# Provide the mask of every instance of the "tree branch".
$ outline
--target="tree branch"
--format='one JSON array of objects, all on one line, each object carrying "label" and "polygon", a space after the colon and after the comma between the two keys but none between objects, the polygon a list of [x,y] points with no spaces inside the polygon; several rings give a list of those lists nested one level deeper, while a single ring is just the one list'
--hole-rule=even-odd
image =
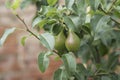
[{"label": "tree branch", "polygon": [[107,13],[111,12],[112,9],[114,5],[117,1],[118,0],[113,0],[113,1],[108,11],[107,12]]},{"label": "tree branch", "polygon": [[40,40],[40,38],[30,30],[24,20],[25,19],[23,19],[17,14],[16,16],[24,25],[26,29],[26,31],[33,35],[33,36],[39,40]]},{"label": "tree branch", "polygon": [[[106,12],[105,9],[104,11],[100,5],[99,9],[105,14],[110,16],[110,19],[118,24],[120,24],[120,22],[119,22],[111,17],[109,14],[111,12]],[[117,0],[115,0],[115,1],[116,1]],[[114,3],[115,3],[115,2],[114,1]],[[113,3],[113,5],[114,5],[114,4]]]}]

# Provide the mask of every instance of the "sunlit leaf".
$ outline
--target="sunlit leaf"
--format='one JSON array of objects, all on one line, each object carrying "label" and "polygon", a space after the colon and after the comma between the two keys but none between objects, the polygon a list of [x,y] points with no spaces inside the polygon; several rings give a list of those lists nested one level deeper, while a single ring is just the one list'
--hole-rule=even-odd
[{"label": "sunlit leaf", "polygon": [[24,47],[25,43],[25,42],[27,38],[26,36],[25,36],[21,38],[21,43]]},{"label": "sunlit leaf", "polygon": [[69,9],[71,9],[74,3],[74,0],[65,0],[66,7]]},{"label": "sunlit leaf", "polygon": [[40,38],[41,43],[47,48],[51,50],[52,49],[54,49],[55,40],[53,35],[49,33],[44,33],[39,36]]},{"label": "sunlit leaf", "polygon": [[110,18],[109,16],[105,16],[101,15],[97,14],[99,15],[96,15],[92,18],[90,23],[91,25],[91,29],[93,33],[94,37],[95,35],[94,40],[95,40],[99,39],[102,34],[106,32],[108,32],[106,31],[112,27],[108,27],[110,26],[107,24],[109,22]]},{"label": "sunlit leaf", "polygon": [[55,5],[58,0],[47,0],[48,4],[51,6]]},{"label": "sunlit leaf", "polygon": [[0,46],[2,46],[6,40],[9,35],[14,32],[16,28],[12,27],[14,28],[6,29],[4,33],[0,39]]},{"label": "sunlit leaf", "polygon": [[39,54],[38,59],[38,65],[41,72],[46,72],[44,71],[48,68],[49,64],[49,56],[53,53],[49,52],[43,52]]},{"label": "sunlit leaf", "polygon": [[32,0],[23,0],[20,5],[21,10],[22,9],[29,5],[34,1]]},{"label": "sunlit leaf", "polygon": [[54,80],[68,80],[67,74],[65,70],[63,69],[59,69],[55,71],[54,76]]},{"label": "sunlit leaf", "polygon": [[76,32],[78,32],[78,30],[73,22],[70,17],[66,16],[64,17],[64,21],[68,28],[75,31]]},{"label": "sunlit leaf", "polygon": [[76,70],[76,65],[77,67],[76,62],[75,56],[72,56],[74,55],[70,52],[71,53],[65,54],[63,55],[62,58],[64,64],[67,71],[70,72],[75,72]]},{"label": "sunlit leaf", "polygon": [[14,0],[11,6],[12,9],[15,10],[18,8],[19,8],[21,0]]},{"label": "sunlit leaf", "polygon": [[34,27],[43,20],[42,19],[41,17],[37,17],[33,20],[32,25],[32,27]]},{"label": "sunlit leaf", "polygon": [[11,6],[10,0],[6,0],[5,5],[7,8],[10,8]]},{"label": "sunlit leaf", "polygon": [[97,10],[99,6],[100,2],[100,0],[93,0],[95,1],[90,0],[90,4],[92,9],[95,10]]}]

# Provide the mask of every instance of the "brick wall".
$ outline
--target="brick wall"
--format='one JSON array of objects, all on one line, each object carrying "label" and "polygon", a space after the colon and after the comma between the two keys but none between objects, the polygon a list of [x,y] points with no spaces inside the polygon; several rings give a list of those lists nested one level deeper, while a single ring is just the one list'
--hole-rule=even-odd
[{"label": "brick wall", "polygon": [[[25,46],[23,46],[20,44],[20,40],[22,36],[27,35],[28,35],[28,33],[23,31],[17,30],[16,29],[15,33],[11,34],[6,41],[3,47],[0,47],[0,80],[52,80],[53,73],[57,68],[61,62],[56,62],[53,55],[50,59],[51,60],[50,65],[46,72],[45,73],[41,73],[38,68],[37,63],[37,59],[38,55],[41,51],[46,50],[43,46],[41,46],[40,42],[36,39],[33,37],[29,37],[31,38],[27,39]],[[22,23],[12,14],[12,11],[11,11],[5,7],[5,0],[0,0],[0,37],[1,37],[5,29],[9,28],[14,26],[15,27],[23,29],[24,27]],[[19,10],[17,11],[21,17],[23,17],[28,25],[30,26],[31,21],[35,14],[36,10],[35,6],[32,6],[32,5],[22,10],[23,11]]]}]

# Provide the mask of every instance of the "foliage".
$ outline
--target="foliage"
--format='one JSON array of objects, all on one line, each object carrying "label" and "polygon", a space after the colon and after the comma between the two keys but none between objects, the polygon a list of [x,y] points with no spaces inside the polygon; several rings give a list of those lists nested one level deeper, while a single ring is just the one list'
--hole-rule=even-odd
[{"label": "foliage", "polygon": [[[120,80],[120,74],[115,72],[117,66],[119,66],[120,44],[120,24],[119,20],[120,14],[120,0],[65,0],[65,5],[60,5],[58,0],[24,0],[21,4],[22,9],[24,7],[30,3],[35,3],[38,11],[32,23],[32,27],[35,28],[40,29],[38,30],[44,29],[45,33],[38,35],[29,30],[24,21],[17,15],[18,18],[25,24],[26,30],[34,36],[39,40],[40,40],[43,45],[48,49],[48,52],[42,52],[38,57],[38,64],[41,71],[41,72],[45,72],[49,64],[49,56],[52,55],[57,54],[63,62],[63,64],[58,68],[60,69],[56,70],[53,78],[55,80]],[[55,37],[60,34],[60,33],[63,30],[64,37],[68,38],[69,31],[73,30],[72,31],[76,37],[77,36],[80,40],[80,42],[78,42],[79,46],[79,50],[75,51],[72,52],[65,48],[65,50],[61,51],[58,50],[54,48],[55,42],[56,41]],[[81,63],[77,63],[75,58],[79,58],[81,59]],[[23,37],[22,42],[23,45],[26,38],[26,37]],[[69,40],[71,44],[71,36]],[[58,41],[63,41],[61,36],[61,40]],[[13,7],[11,8],[15,9],[17,8]],[[74,49],[76,45],[73,45]]]}]

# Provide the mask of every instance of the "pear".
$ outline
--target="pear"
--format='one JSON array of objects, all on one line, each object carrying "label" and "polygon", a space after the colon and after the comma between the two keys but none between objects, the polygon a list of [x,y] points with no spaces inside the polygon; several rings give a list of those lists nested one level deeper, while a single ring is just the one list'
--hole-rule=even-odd
[{"label": "pear", "polygon": [[69,30],[68,36],[65,42],[65,45],[68,51],[74,52],[78,51],[78,50],[80,47],[80,38],[71,30]]},{"label": "pear", "polygon": [[62,52],[66,49],[65,44],[66,37],[65,36],[63,30],[61,30],[61,32],[56,36],[55,37],[55,44],[54,48],[60,52]]}]

